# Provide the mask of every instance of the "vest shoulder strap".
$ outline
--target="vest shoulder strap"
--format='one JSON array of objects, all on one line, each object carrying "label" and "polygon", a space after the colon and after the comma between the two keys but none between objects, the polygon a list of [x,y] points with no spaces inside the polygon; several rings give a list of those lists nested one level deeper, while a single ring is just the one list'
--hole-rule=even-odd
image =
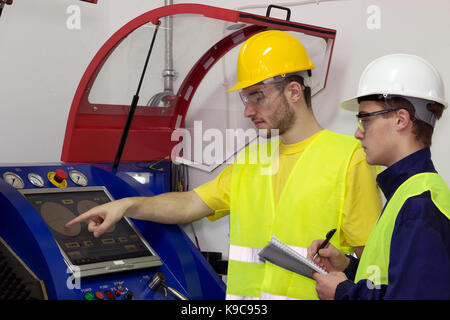
[{"label": "vest shoulder strap", "polygon": [[390,202],[394,201],[395,202],[399,201],[401,205],[409,198],[419,195],[427,191],[430,191],[432,201],[436,206],[446,217],[450,219],[450,191],[445,182],[438,173],[424,172],[415,175],[411,177],[402,184],[395,193]]}]

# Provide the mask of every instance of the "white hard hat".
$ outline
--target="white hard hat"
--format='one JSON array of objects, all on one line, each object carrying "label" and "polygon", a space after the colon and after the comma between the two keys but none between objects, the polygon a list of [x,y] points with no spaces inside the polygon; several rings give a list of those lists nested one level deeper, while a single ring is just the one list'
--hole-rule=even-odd
[{"label": "white hard hat", "polygon": [[383,95],[388,96],[392,95],[422,99],[436,102],[441,104],[447,109],[447,103],[445,99],[445,91],[443,82],[439,73],[436,68],[423,58],[414,55],[406,54],[390,54],[376,59],[369,64],[362,73],[359,84],[357,95],[340,103],[339,106],[344,109],[352,111],[358,111],[359,104],[358,98],[371,95]]}]

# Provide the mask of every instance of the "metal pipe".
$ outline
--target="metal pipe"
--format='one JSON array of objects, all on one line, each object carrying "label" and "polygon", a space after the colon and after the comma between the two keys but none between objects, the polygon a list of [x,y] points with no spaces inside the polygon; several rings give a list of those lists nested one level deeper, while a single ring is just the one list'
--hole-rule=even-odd
[{"label": "metal pipe", "polygon": [[[164,106],[168,106],[171,102],[166,98],[174,94],[173,84],[176,73],[173,67],[173,16],[168,16],[163,18],[163,26],[165,34],[165,43],[164,64],[164,68],[162,72],[162,76],[164,80],[164,88],[162,92],[159,92],[152,96],[147,103],[147,106],[161,106],[161,101]],[[173,4],[173,0],[165,0],[165,6]]]},{"label": "metal pipe", "polygon": [[[173,69],[173,16],[168,16],[164,18],[165,42],[165,68],[162,75],[164,79],[164,91],[168,91],[173,94],[173,81],[175,76],[175,72]],[[165,6],[173,4],[173,0],[165,0]]]}]

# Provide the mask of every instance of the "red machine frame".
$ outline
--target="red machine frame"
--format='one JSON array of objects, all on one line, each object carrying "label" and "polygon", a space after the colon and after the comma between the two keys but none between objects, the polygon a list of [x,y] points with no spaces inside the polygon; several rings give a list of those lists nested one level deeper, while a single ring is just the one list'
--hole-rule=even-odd
[{"label": "red machine frame", "polygon": [[72,103],[68,119],[61,158],[65,162],[113,162],[130,107],[126,105],[104,105],[95,103],[98,113],[91,112],[94,106],[88,100],[89,92],[99,72],[113,50],[132,32],[143,25],[150,22],[156,25],[161,18],[168,16],[180,14],[198,14],[209,18],[236,23],[241,22],[250,25],[232,33],[213,45],[199,60],[192,68],[182,83],[171,106],[167,108],[170,115],[164,116],[157,114],[155,108],[138,107],[134,118],[122,156],[122,161],[134,162],[159,160],[171,154],[171,150],[179,142],[171,140],[171,136],[177,125],[183,127],[186,114],[193,96],[201,81],[216,62],[230,50],[243,42],[254,34],[269,29],[276,29],[290,31],[295,31],[323,38],[327,41],[336,37],[336,30],[319,27],[263,16],[205,5],[191,4],[176,4],[155,9],[143,14],[132,20],[113,34],[99,50],[87,68],[79,84]]}]

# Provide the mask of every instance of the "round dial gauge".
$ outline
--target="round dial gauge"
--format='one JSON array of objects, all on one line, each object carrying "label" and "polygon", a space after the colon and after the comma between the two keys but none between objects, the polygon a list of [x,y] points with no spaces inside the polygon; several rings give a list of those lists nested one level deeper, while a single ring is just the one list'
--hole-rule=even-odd
[{"label": "round dial gauge", "polygon": [[77,170],[71,170],[69,173],[69,175],[72,181],[76,184],[80,186],[87,186],[88,184],[88,178],[81,172]]},{"label": "round dial gauge", "polygon": [[16,174],[12,172],[5,172],[3,175],[3,180],[12,186],[17,189],[21,189],[24,188],[24,182],[21,177]]},{"label": "round dial gauge", "polygon": [[33,173],[29,173],[28,176],[28,180],[35,186],[40,187],[44,187],[44,180],[39,174]]}]

